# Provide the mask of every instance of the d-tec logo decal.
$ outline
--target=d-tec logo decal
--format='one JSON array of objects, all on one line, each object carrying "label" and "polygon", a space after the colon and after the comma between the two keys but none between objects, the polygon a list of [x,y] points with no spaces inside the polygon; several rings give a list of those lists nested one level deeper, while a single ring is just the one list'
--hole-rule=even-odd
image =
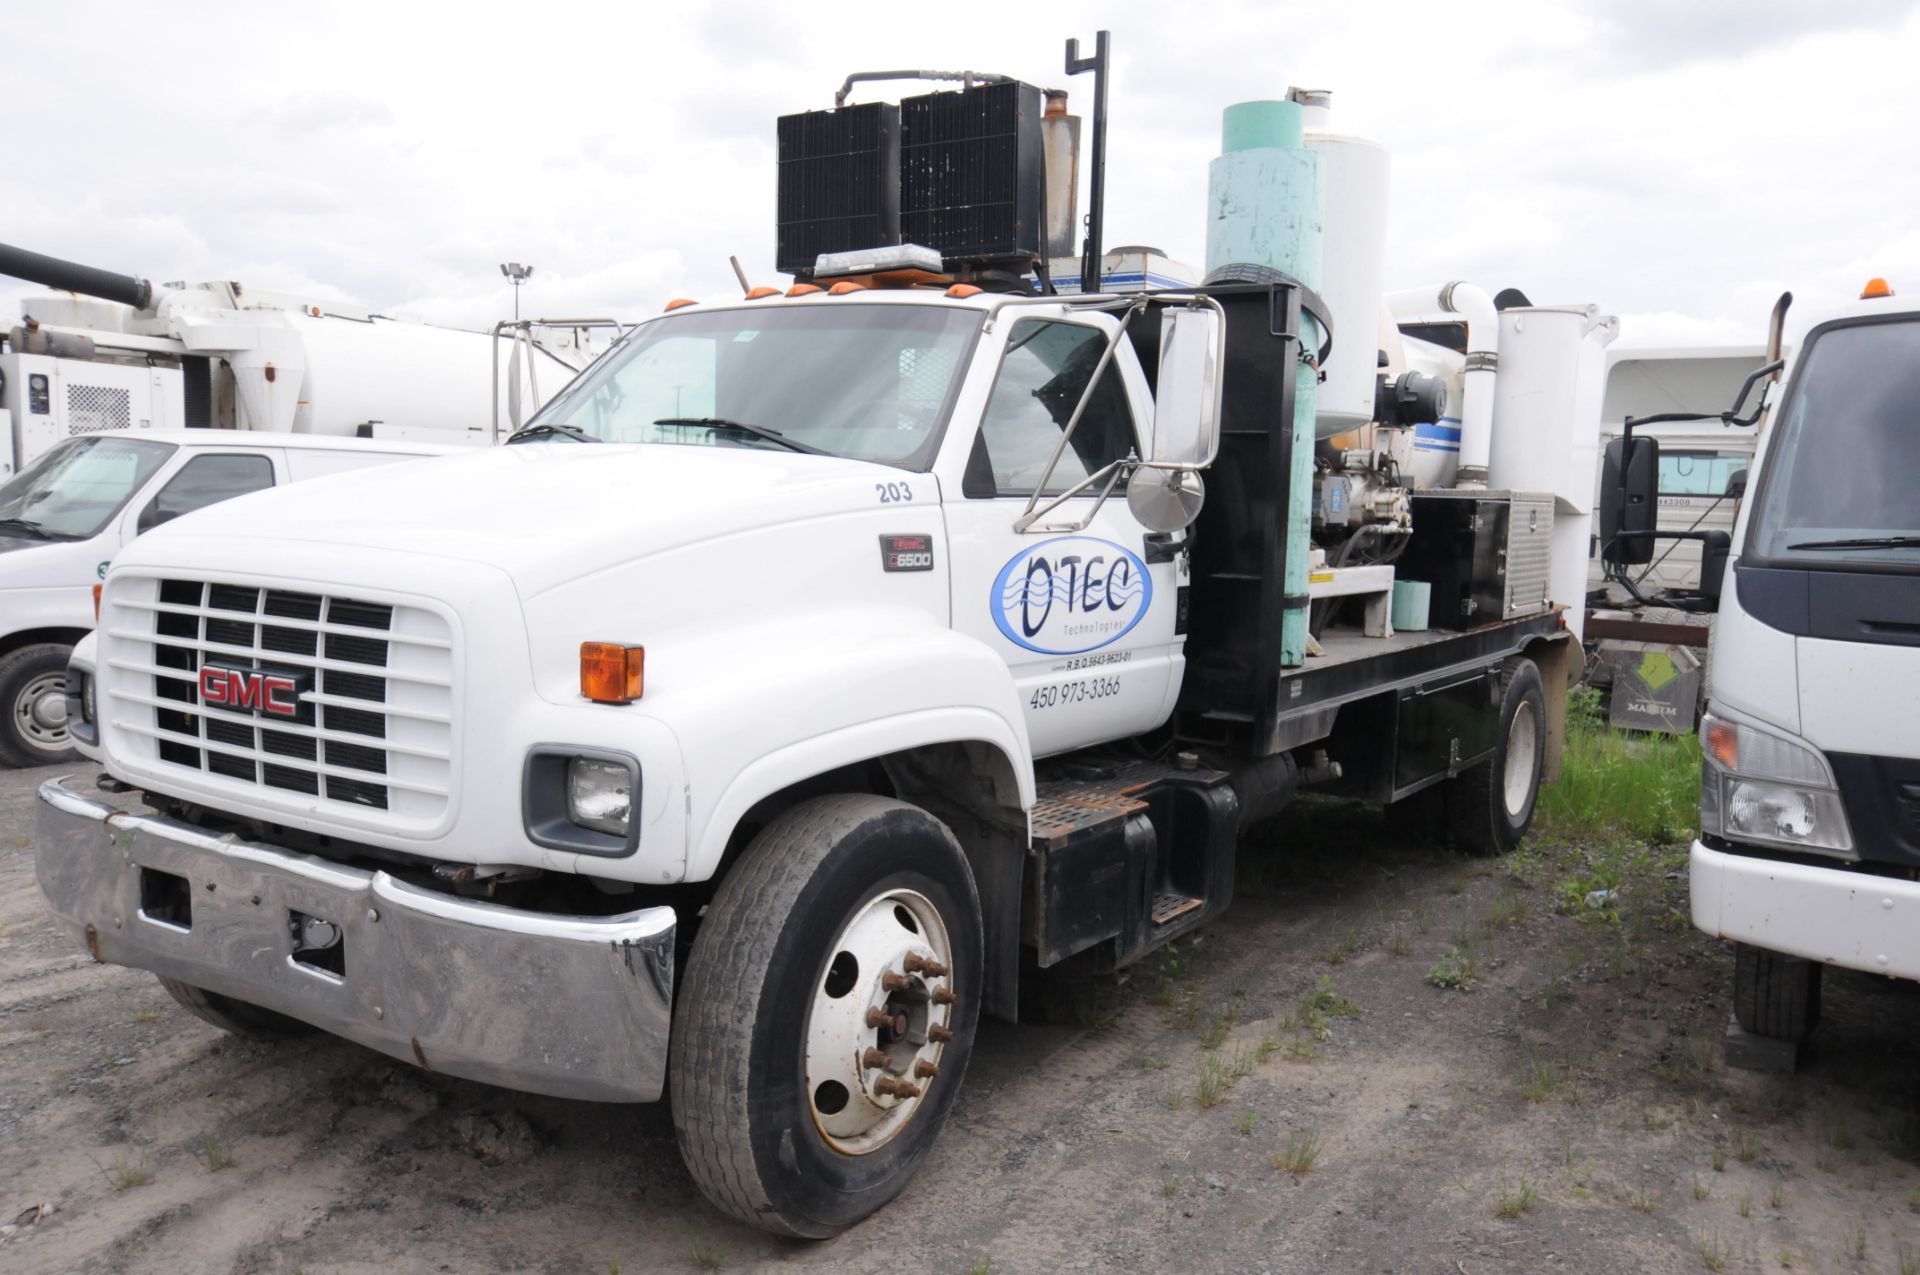
[{"label": "d-tec logo decal", "polygon": [[1151,606],[1152,586],[1146,565],[1136,554],[1113,542],[1086,536],[1066,536],[1026,547],[1003,567],[993,583],[989,606],[996,626],[1010,642],[1043,655],[1069,655],[1094,650],[1118,640],[1139,623]]}]

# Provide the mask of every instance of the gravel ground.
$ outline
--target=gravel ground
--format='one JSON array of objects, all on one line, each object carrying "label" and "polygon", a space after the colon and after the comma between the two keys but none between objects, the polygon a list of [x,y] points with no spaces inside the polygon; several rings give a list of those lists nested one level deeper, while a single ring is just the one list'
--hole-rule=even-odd
[{"label": "gravel ground", "polygon": [[270,1046],[230,1040],[175,1007],[147,974],[89,963],[47,921],[32,875],[33,790],[50,772],[0,772],[0,1220],[0,1272],[616,1272],[780,1268],[829,1271],[1663,1272],[1707,1269],[1913,1272],[1920,1263],[1920,1127],[1911,1090],[1920,1061],[1920,999],[1905,986],[1846,976],[1829,979],[1826,1021],[1792,1077],[1729,1072],[1721,1065],[1731,954],[1685,926],[1683,864],[1671,850],[1638,857],[1616,906],[1601,914],[1555,906],[1588,857],[1563,847],[1474,862],[1398,843],[1371,813],[1311,806],[1260,832],[1242,853],[1240,900],[1202,938],[1070,1000],[1058,1023],[985,1026],[951,1123],[924,1170],[894,1205],[835,1241],[787,1244],[735,1226],[706,1207],[678,1163],[664,1106],[619,1108],[527,1097],[425,1073],[329,1038]]}]

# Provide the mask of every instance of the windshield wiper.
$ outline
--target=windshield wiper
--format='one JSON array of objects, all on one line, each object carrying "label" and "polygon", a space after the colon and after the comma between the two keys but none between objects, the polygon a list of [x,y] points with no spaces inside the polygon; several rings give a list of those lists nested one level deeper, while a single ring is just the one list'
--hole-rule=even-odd
[{"label": "windshield wiper", "polygon": [[766,427],[721,418],[705,417],[672,417],[655,420],[654,425],[704,427],[712,430],[731,432],[768,440],[797,452],[816,455],[832,455],[823,449],[791,439],[779,431]]},{"label": "windshield wiper", "polygon": [[0,519],[0,531],[15,531],[23,533],[30,538],[48,541],[69,538],[64,536],[57,535],[28,520],[16,517]]},{"label": "windshield wiper", "polygon": [[1846,538],[1804,542],[1788,545],[1788,550],[1851,549],[1879,549],[1920,548],[1920,536],[1897,535],[1884,537]]},{"label": "windshield wiper", "polygon": [[569,423],[535,423],[524,427],[510,434],[504,443],[509,444],[557,435],[585,443],[599,443],[600,439]]}]

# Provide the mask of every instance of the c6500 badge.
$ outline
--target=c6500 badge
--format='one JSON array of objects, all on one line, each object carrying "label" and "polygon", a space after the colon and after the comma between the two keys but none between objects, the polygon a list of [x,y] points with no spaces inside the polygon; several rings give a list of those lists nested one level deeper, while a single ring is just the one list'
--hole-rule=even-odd
[{"label": "c6500 badge", "polygon": [[931,536],[926,534],[881,534],[880,541],[884,572],[899,572],[931,571],[935,565]]}]

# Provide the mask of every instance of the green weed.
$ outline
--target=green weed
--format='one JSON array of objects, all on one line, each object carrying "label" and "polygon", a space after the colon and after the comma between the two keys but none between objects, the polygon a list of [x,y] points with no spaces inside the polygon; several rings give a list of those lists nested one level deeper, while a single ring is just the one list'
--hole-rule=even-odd
[{"label": "green weed", "polygon": [[1587,689],[1570,695],[1563,770],[1560,781],[1541,790],[1535,814],[1535,829],[1553,840],[1661,845],[1683,839],[1696,827],[1701,753],[1697,736],[1644,735],[1612,729],[1599,714],[1583,711],[1588,693],[1597,704],[1597,693]]},{"label": "green weed", "polygon": [[1514,1188],[1501,1194],[1495,1205],[1495,1216],[1506,1219],[1515,1219],[1531,1214],[1537,1202],[1537,1194],[1522,1174]]},{"label": "green weed", "polygon": [[1277,1170],[1299,1178],[1313,1171],[1322,1149],[1320,1137],[1314,1133],[1290,1133],[1283,1146],[1270,1153],[1270,1163]]}]

